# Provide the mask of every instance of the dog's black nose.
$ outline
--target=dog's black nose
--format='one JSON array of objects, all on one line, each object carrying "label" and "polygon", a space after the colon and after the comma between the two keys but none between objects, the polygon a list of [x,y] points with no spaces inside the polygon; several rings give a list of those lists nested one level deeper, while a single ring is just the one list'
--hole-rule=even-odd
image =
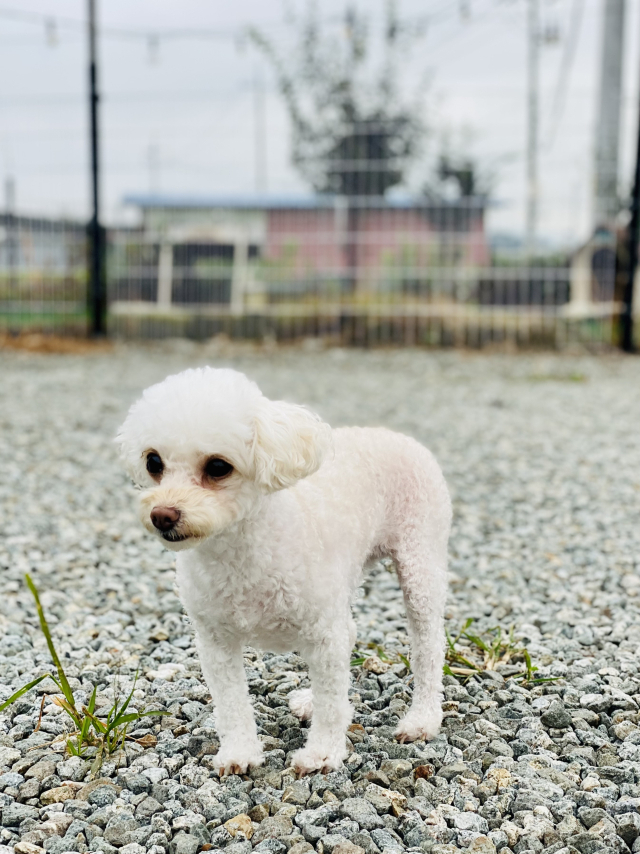
[{"label": "dog's black nose", "polygon": [[172,530],[180,519],[180,511],[174,507],[155,506],[151,512],[150,517],[155,528],[162,532],[166,532]]}]

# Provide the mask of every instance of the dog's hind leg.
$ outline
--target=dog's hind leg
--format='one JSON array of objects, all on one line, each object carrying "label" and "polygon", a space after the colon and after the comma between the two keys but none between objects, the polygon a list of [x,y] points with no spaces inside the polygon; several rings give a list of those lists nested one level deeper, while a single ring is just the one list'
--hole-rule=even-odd
[{"label": "dog's hind leg", "polygon": [[[313,711],[313,691],[309,688],[291,691],[288,696],[289,707],[292,713],[301,720],[307,720],[311,719]],[[350,650],[352,650],[355,644],[357,633],[355,620],[351,619],[349,627],[349,640]]]},{"label": "dog's hind leg", "polygon": [[411,646],[411,666],[414,676],[413,699],[409,710],[396,729],[396,737],[402,742],[434,737],[438,732],[442,719],[442,675],[444,660],[444,611],[447,593],[447,550],[448,528],[431,532],[425,531],[423,526],[418,524],[408,529],[394,550],[400,584],[404,595]]},{"label": "dog's hind leg", "polygon": [[313,696],[311,688],[297,690],[291,691],[288,696],[289,707],[292,713],[301,720],[307,720],[311,718],[313,709]]}]

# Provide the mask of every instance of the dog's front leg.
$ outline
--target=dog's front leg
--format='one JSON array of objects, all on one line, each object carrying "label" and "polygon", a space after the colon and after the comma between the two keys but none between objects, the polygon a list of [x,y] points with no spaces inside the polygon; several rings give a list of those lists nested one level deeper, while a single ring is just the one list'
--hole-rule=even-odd
[{"label": "dog's front leg", "polygon": [[308,663],[312,687],[313,701],[312,720],[306,745],[294,753],[292,763],[299,773],[304,774],[319,770],[325,773],[340,767],[347,755],[346,742],[346,730],[351,720],[353,710],[348,698],[351,647],[349,631],[345,626],[345,630],[329,640],[325,637],[318,645],[304,650],[303,654]]},{"label": "dog's front leg", "polygon": [[206,683],[211,692],[215,709],[216,727],[221,740],[220,748],[215,758],[215,765],[220,775],[245,773],[248,767],[263,764],[262,745],[258,738],[253,710],[250,702],[240,643],[221,643],[202,632],[196,632],[196,645]]}]

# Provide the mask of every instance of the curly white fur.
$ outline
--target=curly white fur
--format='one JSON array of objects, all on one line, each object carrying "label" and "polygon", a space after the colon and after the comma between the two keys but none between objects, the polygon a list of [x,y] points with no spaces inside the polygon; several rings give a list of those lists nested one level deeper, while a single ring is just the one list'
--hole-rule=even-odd
[{"label": "curly white fur", "polygon": [[[214,701],[221,747],[216,761],[220,772],[241,772],[262,762],[262,745],[258,737],[243,668],[243,647],[247,645],[279,651],[296,650],[307,659],[313,692],[292,692],[291,709],[302,718],[313,716],[306,745],[294,754],[294,764],[301,773],[338,768],[346,756],[345,732],[353,714],[348,700],[349,660],[356,634],[350,607],[368,558],[387,554],[395,559],[407,610],[415,680],[412,706],[395,731],[400,741],[434,737],[440,727],[444,646],[443,617],[447,589],[446,572],[451,506],[444,478],[432,454],[412,439],[383,429],[344,428],[333,431],[305,407],[268,400],[244,374],[226,369],[201,368],[186,371],[148,389],[132,407],[117,437],[126,467],[142,489],[139,511],[145,528],[161,538],[150,518],[154,507],[172,507],[181,514],[173,532],[181,540],[165,544],[177,552],[177,587],[194,626],[203,672]],[[204,475],[204,465],[214,456],[234,466],[229,476],[214,483]],[[151,476],[146,469],[148,453],[158,454],[164,466],[161,475]]]}]

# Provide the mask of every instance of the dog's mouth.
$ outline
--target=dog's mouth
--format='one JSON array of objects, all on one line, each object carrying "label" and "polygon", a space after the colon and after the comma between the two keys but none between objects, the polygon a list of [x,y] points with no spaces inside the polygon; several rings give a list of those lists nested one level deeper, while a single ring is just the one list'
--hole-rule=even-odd
[{"label": "dog's mouth", "polygon": [[174,530],[170,530],[168,531],[162,532],[161,536],[165,541],[174,543],[178,542],[182,542],[190,538],[190,536],[185,534],[181,534]]}]

